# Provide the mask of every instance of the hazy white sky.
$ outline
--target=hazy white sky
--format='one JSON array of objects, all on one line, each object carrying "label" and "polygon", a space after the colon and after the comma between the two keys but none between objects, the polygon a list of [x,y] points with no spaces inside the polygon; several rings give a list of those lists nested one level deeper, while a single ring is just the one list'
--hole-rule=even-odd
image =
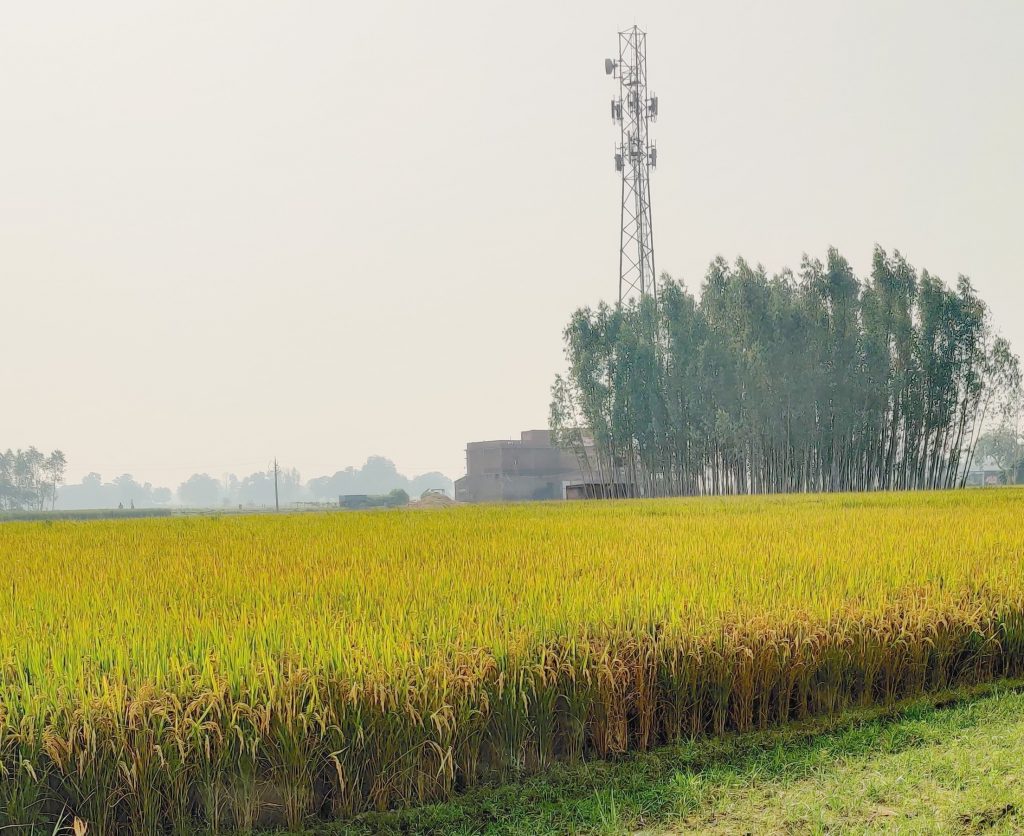
[{"label": "hazy white sky", "polygon": [[251,473],[275,455],[308,478],[360,463],[372,452],[390,456],[404,472],[462,473],[465,442],[546,425],[549,383],[562,364],[561,331],[573,308],[616,295],[619,182],[611,161],[617,133],[607,114],[614,84],[602,71],[620,30],[637,22],[648,31],[648,77],[660,100],[659,165],[652,182],[656,266],[697,286],[711,257],[742,255],[774,271],[835,244],[864,272],[875,241],[950,281],[969,273],[1019,351],[1024,349],[1021,231],[1024,226],[1024,3],[1020,2],[577,2],[112,2],[12,2],[0,17],[0,345],[4,400],[0,416],[0,445],[65,449],[73,481],[92,470],[175,486],[192,471]]}]

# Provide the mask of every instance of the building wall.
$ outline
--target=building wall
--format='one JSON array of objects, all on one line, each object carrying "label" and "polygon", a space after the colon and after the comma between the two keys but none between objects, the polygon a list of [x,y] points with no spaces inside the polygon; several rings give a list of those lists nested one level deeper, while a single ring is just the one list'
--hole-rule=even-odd
[{"label": "building wall", "polygon": [[456,500],[467,502],[493,502],[561,499],[564,492],[563,487],[565,483],[579,478],[578,470],[576,474],[554,474],[550,476],[534,476],[494,474],[483,476],[466,476],[456,481]]},{"label": "building wall", "polygon": [[551,445],[549,430],[533,430],[524,432],[519,440],[496,440],[467,443],[467,475],[455,482],[456,500],[470,502],[489,502],[555,499],[564,498],[564,483],[581,481],[582,476],[574,454]]}]

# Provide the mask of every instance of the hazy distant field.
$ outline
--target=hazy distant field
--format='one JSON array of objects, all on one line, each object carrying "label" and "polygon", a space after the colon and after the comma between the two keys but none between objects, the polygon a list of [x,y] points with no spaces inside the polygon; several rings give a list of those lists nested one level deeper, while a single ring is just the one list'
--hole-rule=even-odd
[{"label": "hazy distant field", "polygon": [[444,797],[484,777],[512,778],[558,759],[603,756],[689,735],[741,730],[1019,672],[1024,668],[1024,493],[1008,490],[951,493],[469,507],[442,511],[245,516],[6,524],[0,527],[0,559],[8,616],[1,634],[0,749],[8,777],[0,780],[0,825],[52,820],[65,805],[104,833],[121,823],[148,834],[169,821],[182,833],[200,822],[224,828],[281,818],[295,825],[311,814],[334,815]]}]

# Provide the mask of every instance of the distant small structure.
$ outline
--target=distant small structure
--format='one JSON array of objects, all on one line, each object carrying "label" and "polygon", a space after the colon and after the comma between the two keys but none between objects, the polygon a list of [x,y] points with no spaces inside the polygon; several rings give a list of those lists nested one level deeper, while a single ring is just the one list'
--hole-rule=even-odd
[{"label": "distant small structure", "polygon": [[370,496],[365,494],[350,494],[339,496],[339,507],[351,510],[357,510],[372,507]]},{"label": "distant small structure", "polygon": [[410,503],[410,507],[421,509],[441,509],[453,507],[459,504],[443,489],[428,489],[422,493],[420,499]]},{"label": "distant small structure", "polygon": [[630,498],[636,496],[635,488],[632,484],[621,482],[605,482],[583,481],[565,485],[565,499],[570,500]]},{"label": "distant small structure", "polygon": [[381,495],[351,494],[339,496],[338,506],[343,509],[354,510],[377,508],[392,508],[404,506],[409,503],[409,497],[406,491],[402,489],[395,489],[387,494]]},{"label": "distant small structure", "polygon": [[967,487],[996,487],[1007,483],[1006,473],[1001,469],[992,457],[986,457],[979,462],[975,462],[968,473],[965,483]]},{"label": "distant small structure", "polygon": [[[333,509],[338,507],[334,502],[310,500],[303,500],[289,502],[286,507],[290,510],[307,511],[313,511]],[[243,505],[238,505],[240,511]]]},{"label": "distant small structure", "polygon": [[469,442],[466,448],[466,475],[455,482],[455,500],[461,502],[497,502],[566,499],[566,485],[585,481],[575,453],[552,445],[550,430],[528,430],[521,433],[520,439],[496,440]]}]

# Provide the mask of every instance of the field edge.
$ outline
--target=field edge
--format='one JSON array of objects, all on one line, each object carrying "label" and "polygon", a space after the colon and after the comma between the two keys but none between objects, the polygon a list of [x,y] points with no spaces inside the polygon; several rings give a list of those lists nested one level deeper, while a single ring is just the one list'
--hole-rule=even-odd
[{"label": "field edge", "polygon": [[921,723],[933,723],[954,712],[1010,697],[1024,697],[1024,678],[1014,678],[938,691],[884,706],[850,708],[832,717],[814,717],[767,730],[741,732],[662,746],[647,752],[633,752],[615,759],[589,761],[580,765],[555,764],[543,773],[510,783],[482,785],[443,802],[383,812],[363,813],[346,822],[325,822],[310,826],[302,836],[368,836],[372,834],[521,834],[661,832],[697,812],[719,786],[753,778],[759,781],[796,778],[815,768],[815,757],[838,759],[875,753],[903,751],[932,742],[915,731]]}]

